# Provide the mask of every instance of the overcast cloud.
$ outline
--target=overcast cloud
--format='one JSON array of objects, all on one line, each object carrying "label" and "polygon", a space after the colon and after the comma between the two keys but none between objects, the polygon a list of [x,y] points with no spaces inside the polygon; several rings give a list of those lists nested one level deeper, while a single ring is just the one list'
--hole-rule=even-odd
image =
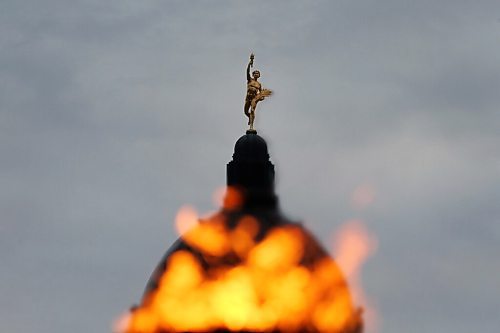
[{"label": "overcast cloud", "polygon": [[[255,126],[268,142],[277,173],[277,189],[284,212],[303,221],[329,247],[334,230],[348,219],[361,218],[379,241],[379,250],[363,269],[363,281],[382,318],[382,333],[438,332],[443,333],[495,332],[500,324],[500,185],[500,3],[496,1],[172,1],[83,1],[1,1],[0,6],[0,264],[0,331],[12,333],[108,332],[115,317],[139,299],[151,271],[176,236],[171,223],[180,206],[191,203],[203,213],[213,209],[212,193],[225,183],[225,165],[231,159],[233,144],[246,128],[242,110],[245,91],[245,69],[250,51],[256,53],[255,66],[262,71],[262,84],[276,93],[259,107]],[[369,186],[375,190],[375,201],[365,209],[353,208],[349,197],[358,186]]]}]

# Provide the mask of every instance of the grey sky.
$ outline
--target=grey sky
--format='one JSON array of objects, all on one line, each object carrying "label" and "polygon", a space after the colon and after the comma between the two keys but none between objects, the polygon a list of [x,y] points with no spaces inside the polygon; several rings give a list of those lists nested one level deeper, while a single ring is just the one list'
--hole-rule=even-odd
[{"label": "grey sky", "polygon": [[[250,51],[256,54],[255,65],[261,72],[263,85],[276,91],[258,110],[256,127],[267,140],[277,170],[279,199],[286,214],[303,220],[326,245],[337,227],[350,218],[362,218],[379,240],[379,252],[364,266],[363,279],[367,294],[377,303],[382,320],[382,333],[415,332],[465,333],[498,330],[500,302],[500,170],[499,137],[500,117],[500,3],[496,1],[123,1],[1,1],[0,5],[0,247],[0,332],[107,332],[114,318],[139,298],[148,277],[159,258],[176,237],[171,224],[180,205],[191,204],[203,212],[213,209],[212,192],[225,183],[225,164],[230,160],[234,143],[246,128],[242,109],[245,90],[245,67]],[[376,190],[375,203],[363,210],[355,210],[348,200],[356,187],[368,183]]]}]

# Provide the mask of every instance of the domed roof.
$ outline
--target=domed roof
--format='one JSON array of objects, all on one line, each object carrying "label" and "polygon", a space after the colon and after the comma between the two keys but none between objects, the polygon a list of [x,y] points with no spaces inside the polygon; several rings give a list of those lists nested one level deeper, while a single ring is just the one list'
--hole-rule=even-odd
[{"label": "domed roof", "polygon": [[243,161],[247,161],[264,162],[269,160],[269,156],[268,151],[267,144],[263,138],[258,135],[254,132],[247,131],[247,133],[238,139],[235,145],[233,157],[234,160]]},{"label": "domed roof", "polygon": [[270,162],[270,158],[266,142],[263,138],[257,135],[255,131],[249,130],[241,137],[236,142],[232,161],[227,164],[227,185],[240,187],[248,192],[258,190],[261,197],[263,192],[268,192],[268,194],[274,196],[274,165]]}]

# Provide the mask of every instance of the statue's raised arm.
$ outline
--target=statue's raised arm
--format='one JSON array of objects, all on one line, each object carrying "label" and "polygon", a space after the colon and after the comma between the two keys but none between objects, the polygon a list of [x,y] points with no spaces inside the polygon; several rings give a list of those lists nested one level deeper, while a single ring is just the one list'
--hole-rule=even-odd
[{"label": "statue's raised arm", "polygon": [[253,67],[254,54],[253,53],[250,55],[250,59],[248,64],[246,73],[247,75],[247,82],[248,82],[252,79],[250,73],[250,68]]},{"label": "statue's raised arm", "polygon": [[250,75],[250,68],[253,67],[254,56],[253,52],[250,56],[250,60],[247,67],[247,92],[245,101],[244,110],[245,115],[249,118],[248,125],[250,125],[250,131],[254,132],[255,131],[253,127],[255,116],[255,110],[258,102],[263,101],[264,99],[272,94],[272,91],[268,89],[263,89],[259,81],[260,73],[258,70],[254,70]]}]

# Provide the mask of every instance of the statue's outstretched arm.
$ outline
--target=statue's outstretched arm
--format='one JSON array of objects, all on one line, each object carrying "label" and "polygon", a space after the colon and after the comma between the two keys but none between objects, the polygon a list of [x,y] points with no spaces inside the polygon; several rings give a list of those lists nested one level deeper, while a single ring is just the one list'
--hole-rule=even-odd
[{"label": "statue's outstretched arm", "polygon": [[248,63],[246,74],[247,72],[247,82],[251,80],[250,69],[252,66],[253,68],[253,63],[254,57],[253,52],[250,56],[250,58],[249,65]]}]

